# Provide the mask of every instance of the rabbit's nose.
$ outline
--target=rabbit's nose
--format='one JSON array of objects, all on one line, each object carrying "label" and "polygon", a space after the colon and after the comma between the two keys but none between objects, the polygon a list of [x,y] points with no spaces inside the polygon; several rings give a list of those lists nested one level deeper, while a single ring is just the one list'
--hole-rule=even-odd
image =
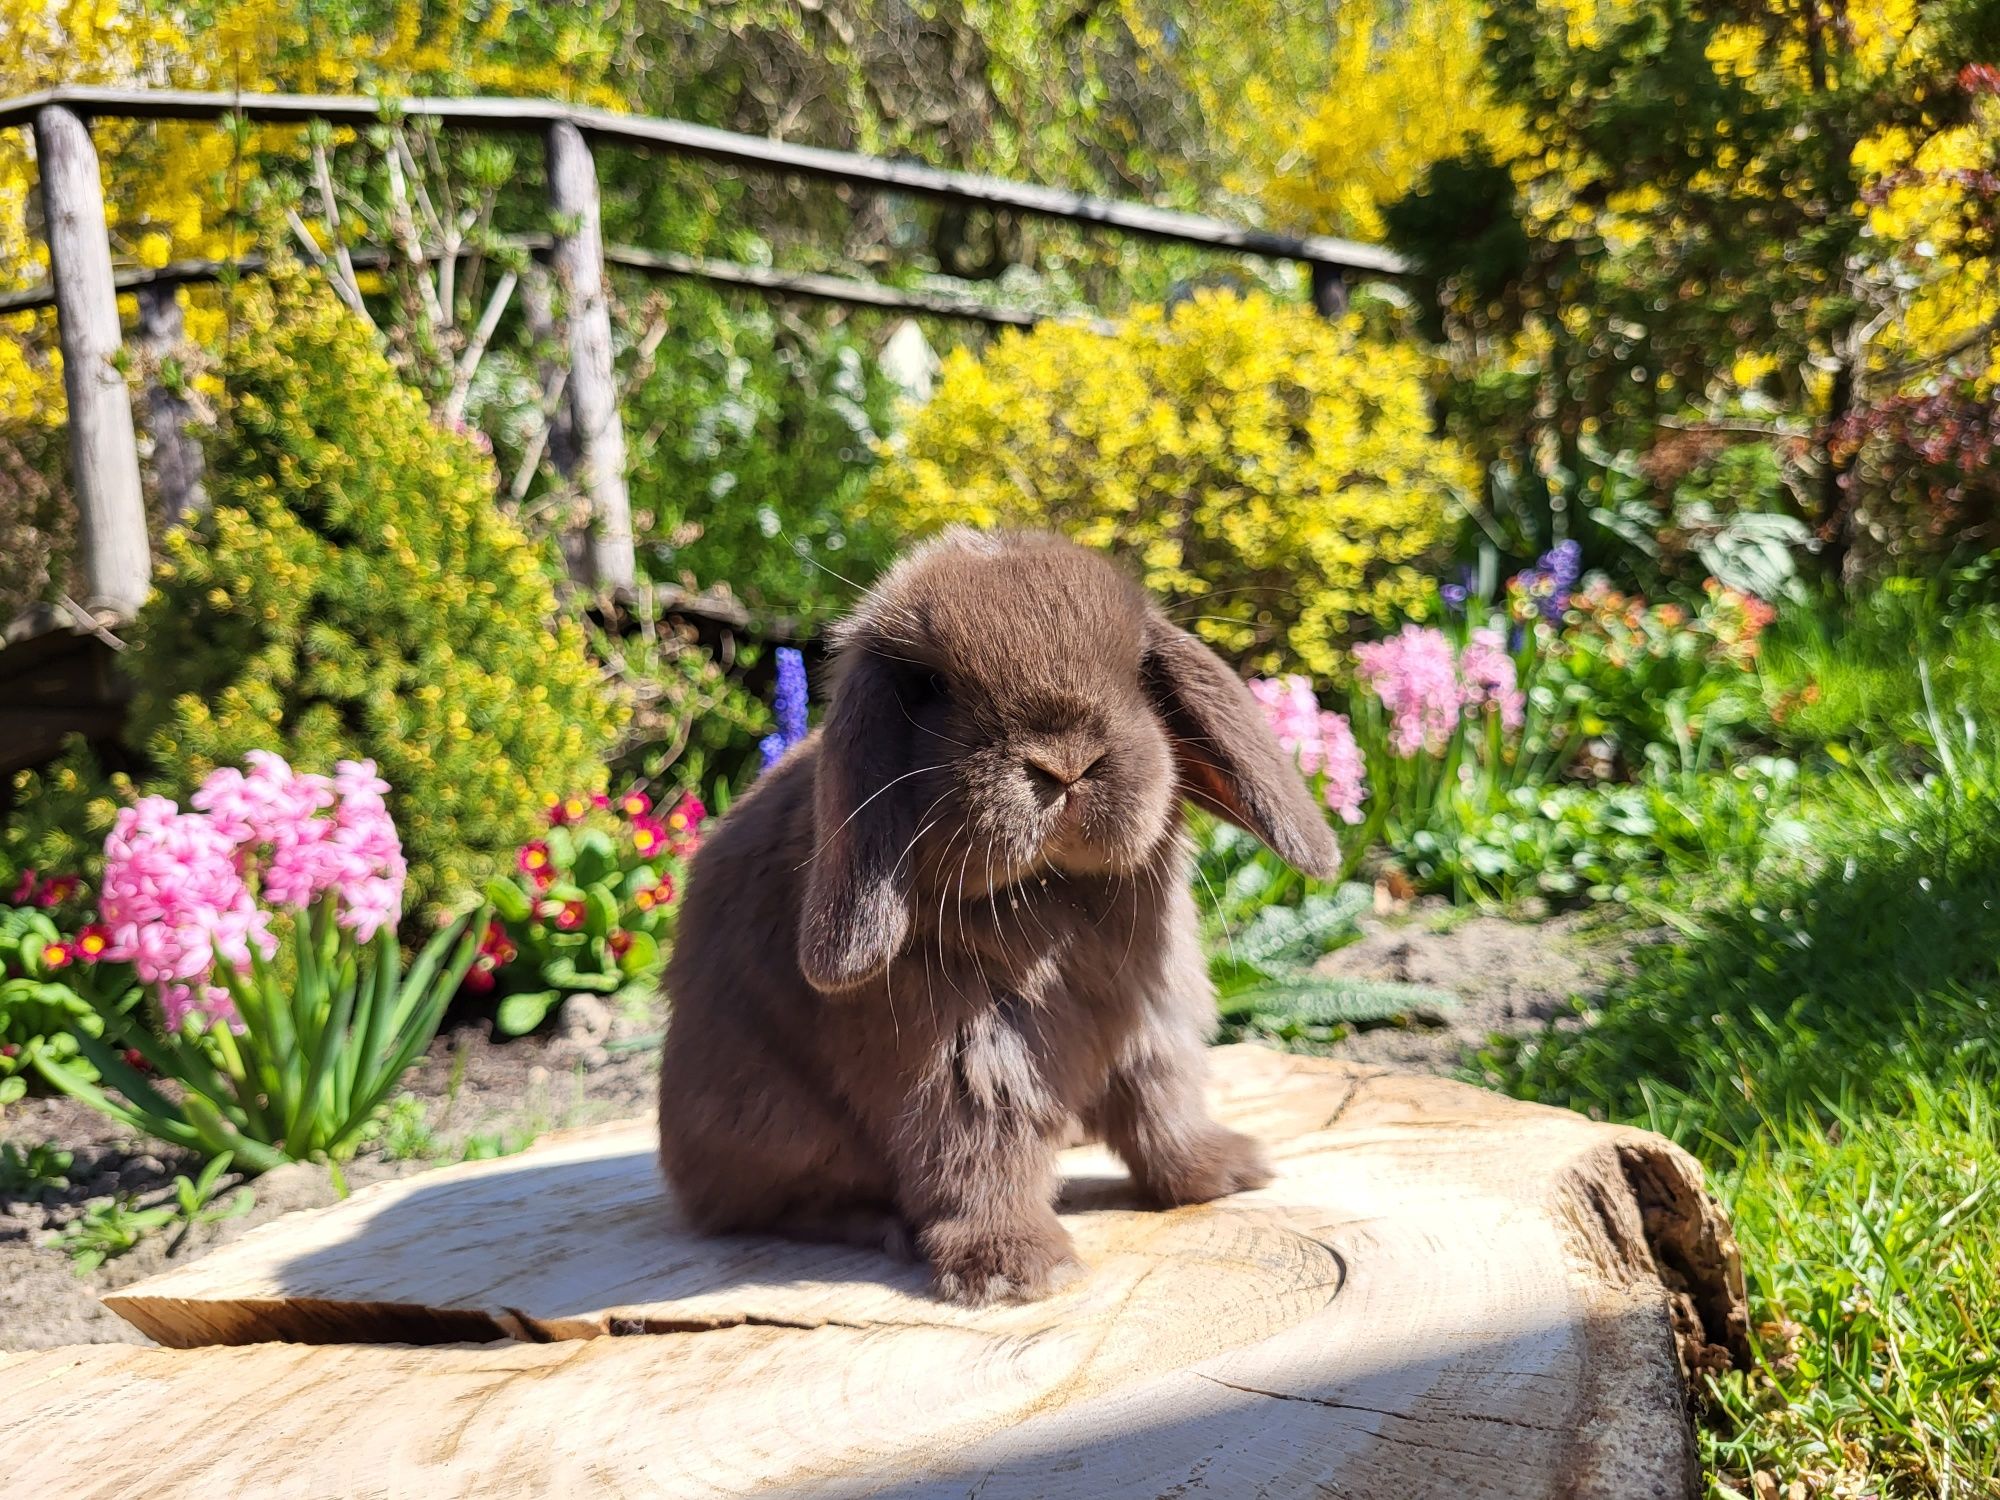
[{"label": "rabbit's nose", "polygon": [[1104,759],[1104,753],[1094,747],[1058,745],[1038,746],[1024,755],[1024,764],[1031,778],[1051,792],[1066,793],[1079,781],[1096,769]]}]

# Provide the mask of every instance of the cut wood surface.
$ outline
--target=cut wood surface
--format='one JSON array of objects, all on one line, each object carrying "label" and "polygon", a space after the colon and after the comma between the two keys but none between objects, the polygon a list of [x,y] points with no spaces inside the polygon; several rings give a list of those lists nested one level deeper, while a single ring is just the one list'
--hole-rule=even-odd
[{"label": "cut wood surface", "polygon": [[[701,1240],[678,1228],[657,1176],[648,1124],[567,1134],[528,1153],[369,1188],[336,1208],[275,1221],[201,1261],[106,1298],[124,1317],[173,1349],[64,1349],[0,1362],[0,1426],[22,1494],[472,1494],[1149,1496],[1170,1494],[1509,1497],[1681,1496],[1697,1483],[1682,1371],[1725,1362],[1743,1346],[1742,1282],[1729,1232],[1690,1159],[1659,1138],[1446,1083],[1238,1047],[1215,1053],[1218,1112],[1271,1144],[1279,1169],[1271,1187],[1210,1206],[1157,1214],[1134,1206],[1122,1169],[1095,1148],[1066,1154],[1065,1217],[1092,1275],[1043,1304],[966,1311],[930,1299],[921,1269],[862,1252],[755,1238]],[[32,1432],[183,1430],[189,1411],[226,1414],[228,1429],[187,1465],[165,1463],[154,1444],[95,1450],[86,1471]],[[369,1347],[500,1338],[484,1347]]]}]

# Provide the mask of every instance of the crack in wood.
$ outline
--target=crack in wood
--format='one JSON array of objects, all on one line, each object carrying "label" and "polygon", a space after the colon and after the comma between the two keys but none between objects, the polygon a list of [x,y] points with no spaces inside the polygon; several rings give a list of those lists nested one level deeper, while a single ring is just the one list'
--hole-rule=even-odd
[{"label": "crack in wood", "polygon": [[1463,1411],[1444,1416],[1427,1415],[1340,1401],[1331,1398],[1278,1391],[1235,1383],[1205,1372],[1195,1371],[1201,1378],[1231,1390],[1278,1400],[1306,1403],[1332,1409],[1370,1414],[1422,1425],[1452,1425],[1464,1422],[1480,1422],[1504,1425],[1547,1434],[1566,1435],[1571,1429],[1493,1414]]}]

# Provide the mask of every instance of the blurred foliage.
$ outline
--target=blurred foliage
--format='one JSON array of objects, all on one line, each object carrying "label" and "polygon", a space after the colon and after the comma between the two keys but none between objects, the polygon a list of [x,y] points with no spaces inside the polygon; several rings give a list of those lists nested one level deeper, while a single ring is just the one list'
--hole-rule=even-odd
[{"label": "blurred foliage", "polygon": [[1325,76],[1303,94],[1281,87],[1287,80],[1261,74],[1249,83],[1244,101],[1256,127],[1231,131],[1273,214],[1289,225],[1377,242],[1386,234],[1385,214],[1431,172],[1469,152],[1514,156],[1528,148],[1519,110],[1496,99],[1487,84],[1480,9],[1464,0],[1413,0],[1396,5],[1340,4],[1321,21],[1332,29]]},{"label": "blurred foliage", "polygon": [[552,785],[597,790],[625,707],[588,661],[579,627],[554,621],[553,558],[496,511],[491,463],[471,440],[436,429],[415,392],[400,382],[358,321],[302,270],[281,268],[236,299],[240,335],[227,376],[227,421],[209,446],[211,510],[195,529],[174,532],[156,570],[156,592],[134,628],[132,734],[156,770],[147,788],[184,795],[213,767],[263,747],[303,764],[330,765],[339,758],[373,758],[390,784],[416,904],[469,888],[503,865],[537,824],[540,792]]},{"label": "blurred foliage", "polygon": [[734,306],[706,288],[677,287],[657,299],[656,325],[667,331],[651,368],[629,387],[624,410],[634,449],[630,478],[644,565],[653,578],[702,589],[725,586],[761,616],[787,617],[809,627],[844,606],[886,560],[895,539],[863,524],[855,512],[878,442],[888,432],[895,392],[874,362],[873,351],[846,326],[808,324],[781,305]]},{"label": "blurred foliage", "polygon": [[9,792],[4,828],[0,828],[0,878],[14,883],[28,870],[59,876],[76,875],[94,887],[102,872],[103,845],[119,810],[136,796],[131,777],[121,772],[108,772],[81,736],[71,736],[58,760],[45,767],[16,773]]},{"label": "blurred foliage", "polygon": [[1294,663],[1321,677],[1342,673],[1341,648],[1357,625],[1423,609],[1433,593],[1428,568],[1448,536],[1448,503],[1473,477],[1459,446],[1432,434],[1426,401],[1429,359],[1408,343],[1382,343],[1363,334],[1358,317],[1332,323],[1304,308],[1206,290],[1168,311],[1140,309],[1112,334],[1056,323],[999,338],[982,358],[954,353],[928,405],[913,414],[870,489],[870,512],[922,533],[953,521],[1045,525],[1134,559],[1148,587],[1188,617],[1189,628],[1244,664],[1263,672]]},{"label": "blurred foliage", "polygon": [[2000,609],[1990,599],[1953,602],[1948,587],[1901,578],[1851,600],[1829,596],[1804,609],[1784,611],[1768,636],[1761,663],[1760,729],[1774,740],[1795,747],[1830,746],[1849,757],[1860,747],[1891,747],[1918,766],[1934,764],[1938,722],[1929,707],[1942,704],[1952,730],[1967,735],[2000,721]]},{"label": "blurred foliage", "polygon": [[1434,170],[1385,215],[1392,237],[1437,276],[1437,330],[1448,337],[1457,377],[1450,420],[1494,470],[1488,497],[1500,519],[1534,541],[1567,532],[1594,550],[1608,540],[1578,512],[1602,497],[1605,452],[1646,452],[1691,427],[1758,436],[1792,472],[1788,504],[1820,532],[1826,566],[1840,571],[1861,541],[1862,488],[1844,483],[1855,447],[1832,439],[1880,402],[1962,378],[1989,392],[1996,372],[1993,168],[2000,165],[2000,101],[1982,64],[1993,47],[1991,8],[1968,0],[1841,7],[1746,2],[1697,7],[1680,0],[1566,0],[1561,25],[1542,6],[1497,5],[1485,23],[1486,72],[1493,93],[1526,127],[1513,145],[1494,135]]}]

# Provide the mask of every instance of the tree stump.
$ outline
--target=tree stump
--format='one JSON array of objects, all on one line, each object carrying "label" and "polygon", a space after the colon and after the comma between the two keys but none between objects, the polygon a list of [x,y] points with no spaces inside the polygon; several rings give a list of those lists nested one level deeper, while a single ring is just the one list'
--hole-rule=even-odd
[{"label": "tree stump", "polygon": [[[1217,1112],[1271,1144],[1279,1176],[1266,1190],[1171,1213],[1140,1209],[1115,1161],[1094,1147],[1067,1153],[1064,1217],[1092,1274],[1046,1303],[964,1311],[928,1297],[923,1269],[865,1252],[760,1238],[698,1239],[679,1227],[658,1180],[649,1123],[569,1133],[521,1155],[376,1186],[333,1208],[277,1220],[200,1261],[107,1296],[106,1302],[169,1349],[72,1348],[0,1361],[0,1428],[21,1493],[63,1493],[86,1464],[92,1494],[552,1494],[1099,1497],[1191,1494],[1519,1499],[1691,1495],[1698,1481],[1685,1378],[1743,1355],[1745,1316],[1735,1245],[1692,1160],[1659,1137],[1441,1082],[1236,1046],[1215,1053]],[[151,1442],[78,1453],[34,1433],[185,1431],[192,1412],[215,1414],[199,1458],[173,1460]]]}]

